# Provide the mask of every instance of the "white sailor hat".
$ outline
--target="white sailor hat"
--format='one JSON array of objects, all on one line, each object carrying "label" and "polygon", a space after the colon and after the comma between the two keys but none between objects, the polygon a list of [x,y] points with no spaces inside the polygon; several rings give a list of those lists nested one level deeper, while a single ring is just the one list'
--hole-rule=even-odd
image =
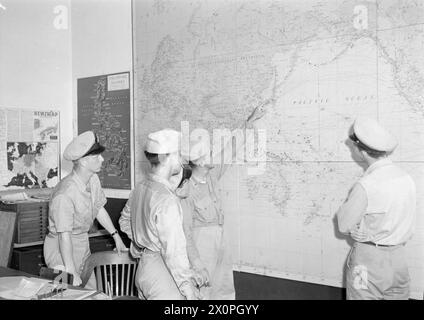
[{"label": "white sailor hat", "polygon": [[91,155],[98,154],[102,153],[106,148],[98,143],[97,137],[93,131],[86,131],[76,137],[69,143],[65,149],[63,157],[67,160],[74,161],[86,156]]},{"label": "white sailor hat", "polygon": [[210,156],[210,150],[211,150],[209,141],[205,137],[199,136],[199,137],[192,139],[190,139],[190,145],[189,154],[184,156],[189,159],[187,160],[194,161],[206,156]]},{"label": "white sailor hat", "polygon": [[350,136],[350,139],[354,141],[355,143],[364,145],[364,146],[376,151],[386,152],[391,153],[397,146],[397,142],[394,136],[390,133],[384,128],[375,120],[367,117],[358,117],[355,121],[353,125],[353,132]]},{"label": "white sailor hat", "polygon": [[164,129],[159,131],[148,134],[145,150],[150,153],[157,154],[166,154],[176,152],[180,150],[180,139],[181,133],[177,131],[170,129]]}]

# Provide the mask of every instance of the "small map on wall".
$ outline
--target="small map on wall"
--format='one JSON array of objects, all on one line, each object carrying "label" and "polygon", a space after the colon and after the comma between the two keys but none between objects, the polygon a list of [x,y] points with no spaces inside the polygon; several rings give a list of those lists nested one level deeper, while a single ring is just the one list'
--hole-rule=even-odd
[{"label": "small map on wall", "polygon": [[36,142],[31,143],[21,142],[7,142],[7,159],[8,173],[10,177],[9,181],[5,187],[9,187],[42,188],[47,188],[54,187],[58,181],[58,164],[57,160],[58,150],[58,146],[56,143]]},{"label": "small map on wall", "polygon": [[60,181],[60,173],[59,120],[59,112],[52,110],[45,111],[41,110],[33,110],[14,108],[1,109],[0,107],[0,190],[25,189],[52,188]]},{"label": "small map on wall", "polygon": [[131,190],[131,143],[130,128],[131,124],[130,75],[128,71],[123,73],[104,75],[78,79],[77,91],[78,99],[78,134],[90,130],[96,133],[100,143],[106,147],[105,152],[101,155],[105,158],[102,169],[98,174],[103,188]]}]

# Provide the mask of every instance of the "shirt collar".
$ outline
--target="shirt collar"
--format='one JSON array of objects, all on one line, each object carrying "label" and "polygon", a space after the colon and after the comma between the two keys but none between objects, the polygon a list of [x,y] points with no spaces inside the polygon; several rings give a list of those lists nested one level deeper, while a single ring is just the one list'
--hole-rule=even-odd
[{"label": "shirt collar", "polygon": [[154,181],[157,182],[158,182],[164,185],[170,190],[173,192],[174,192],[170,183],[168,180],[160,176],[153,174],[149,174],[149,178]]},{"label": "shirt collar", "polygon": [[370,166],[367,169],[364,174],[364,176],[368,175],[377,169],[387,165],[389,165],[393,163],[389,158],[384,158],[375,162]]},{"label": "shirt collar", "polygon": [[78,188],[81,192],[87,192],[88,190],[88,184],[84,184],[83,182],[79,177],[77,173],[73,170],[72,173],[74,182],[75,182]]},{"label": "shirt collar", "polygon": [[205,180],[201,180],[197,178],[195,177],[197,176],[192,175],[190,179],[191,180],[196,184],[206,184],[207,182],[207,177],[206,175]]}]

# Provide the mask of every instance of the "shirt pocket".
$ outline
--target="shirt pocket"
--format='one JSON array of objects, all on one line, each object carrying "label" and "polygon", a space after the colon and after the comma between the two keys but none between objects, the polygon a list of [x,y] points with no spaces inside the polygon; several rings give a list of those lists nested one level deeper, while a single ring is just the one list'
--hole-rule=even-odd
[{"label": "shirt pocket", "polygon": [[217,219],[217,215],[216,210],[214,204],[212,200],[209,196],[207,196],[202,198],[194,200],[194,210],[195,212],[194,219],[196,219],[203,222],[211,222]]},{"label": "shirt pocket", "polygon": [[80,232],[88,232],[93,222],[93,217],[92,206],[90,201],[79,201],[75,204],[74,227],[75,231]]}]

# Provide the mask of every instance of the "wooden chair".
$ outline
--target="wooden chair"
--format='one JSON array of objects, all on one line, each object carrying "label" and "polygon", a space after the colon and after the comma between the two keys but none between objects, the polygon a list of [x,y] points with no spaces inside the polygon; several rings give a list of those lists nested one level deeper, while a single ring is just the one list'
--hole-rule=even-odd
[{"label": "wooden chair", "polygon": [[[137,297],[137,290],[135,286],[135,277],[137,266],[137,261],[132,258],[128,252],[124,252],[120,255],[115,251],[105,251],[93,253],[88,259],[85,264],[84,269],[81,275],[82,284],[83,288],[87,283],[92,273],[94,272],[97,284],[97,290],[114,297]],[[109,289],[110,287],[111,293],[110,295]]]}]

